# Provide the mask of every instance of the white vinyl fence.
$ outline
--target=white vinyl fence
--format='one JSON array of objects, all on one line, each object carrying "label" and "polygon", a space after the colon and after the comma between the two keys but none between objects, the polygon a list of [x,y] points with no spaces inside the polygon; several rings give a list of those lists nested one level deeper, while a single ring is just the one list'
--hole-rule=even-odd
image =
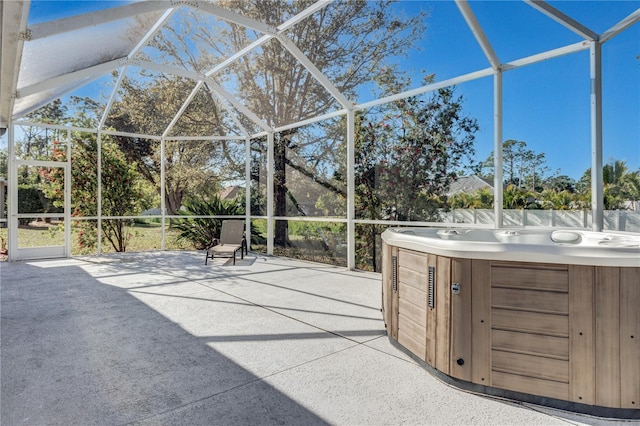
[{"label": "white vinyl fence", "polygon": [[[514,210],[504,209],[503,214],[503,226],[559,227],[564,228],[568,227],[585,228],[590,229],[592,225],[591,211],[565,210]],[[625,210],[604,210],[604,230],[633,232],[640,232],[640,212]],[[488,224],[494,224],[494,211],[490,209],[458,209],[442,213],[444,222],[453,223]]]}]

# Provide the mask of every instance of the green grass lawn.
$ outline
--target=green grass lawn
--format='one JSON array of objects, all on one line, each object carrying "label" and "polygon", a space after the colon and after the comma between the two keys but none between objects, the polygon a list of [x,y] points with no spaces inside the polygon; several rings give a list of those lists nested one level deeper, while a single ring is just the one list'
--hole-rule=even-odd
[{"label": "green grass lawn", "polygon": [[[63,225],[59,223],[46,224],[41,222],[37,222],[26,225],[21,225],[18,230],[18,246],[22,248],[32,247],[55,246],[64,245],[64,232]],[[132,252],[161,250],[162,226],[158,223],[136,223],[128,228],[130,238],[127,244],[127,251]],[[170,228],[166,228],[165,237],[165,249],[170,250],[194,250],[193,245],[187,241],[177,241],[178,232]],[[97,254],[97,248],[87,249],[81,249],[78,244],[77,231],[72,228],[71,241],[73,255],[86,254]],[[109,241],[103,241],[102,251],[106,253],[115,251]],[[0,236],[7,245],[8,237],[7,228],[0,228]]]},{"label": "green grass lawn", "polygon": [[[290,247],[276,247],[274,251],[276,255],[314,261],[329,264],[346,266],[346,247],[338,250],[334,240],[344,240],[344,231],[338,225],[328,226],[320,224],[291,222],[289,229],[289,235]],[[28,225],[21,225],[18,230],[18,246],[22,248],[32,247],[57,246],[64,244],[64,223],[58,222],[49,223],[39,222],[33,222]],[[137,222],[128,227],[130,237],[126,247],[126,252],[156,251],[161,250],[162,232],[162,227],[160,223],[150,221],[145,223]],[[168,227],[165,231],[165,250],[195,250],[193,244],[188,241],[178,239],[178,231]],[[78,243],[78,230],[73,227],[71,235],[72,255],[97,255],[97,247],[87,248],[81,248]],[[266,234],[266,220],[253,220],[252,225],[259,235],[259,239],[263,241]],[[115,252],[109,241],[103,239],[101,252],[106,253]],[[266,252],[266,246],[263,242],[257,244],[254,240],[252,250],[258,252]],[[0,237],[7,243],[7,228],[0,228]],[[0,260],[6,260],[6,256],[0,255]]]}]

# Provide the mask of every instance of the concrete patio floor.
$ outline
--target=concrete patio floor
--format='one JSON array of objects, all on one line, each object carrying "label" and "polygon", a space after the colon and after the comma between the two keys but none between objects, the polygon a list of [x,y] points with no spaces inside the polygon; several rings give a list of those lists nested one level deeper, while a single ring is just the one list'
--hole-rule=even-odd
[{"label": "concrete patio floor", "polygon": [[389,343],[380,314],[380,275],[294,260],[253,254],[233,265],[226,259],[217,258],[205,267],[203,252],[165,252],[129,254],[0,264],[1,330],[1,402],[0,423],[4,426],[24,424],[97,425],[151,424],[174,425],[301,425],[324,424],[349,425],[513,425],[628,424],[471,394],[442,383]]}]

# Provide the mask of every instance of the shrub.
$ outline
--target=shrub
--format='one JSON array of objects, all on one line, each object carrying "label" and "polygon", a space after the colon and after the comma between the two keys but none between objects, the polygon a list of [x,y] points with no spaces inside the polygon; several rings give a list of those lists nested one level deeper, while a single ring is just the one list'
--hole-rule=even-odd
[{"label": "shrub", "polygon": [[[223,219],[219,218],[189,217],[190,218],[179,219],[175,221],[174,228],[180,231],[177,240],[189,240],[197,250],[201,250],[209,247],[213,239],[219,237]],[[243,215],[244,213],[242,206],[230,201],[221,200],[217,195],[210,200],[192,200],[184,203],[184,210],[180,210],[180,215],[189,216],[212,216]]]}]

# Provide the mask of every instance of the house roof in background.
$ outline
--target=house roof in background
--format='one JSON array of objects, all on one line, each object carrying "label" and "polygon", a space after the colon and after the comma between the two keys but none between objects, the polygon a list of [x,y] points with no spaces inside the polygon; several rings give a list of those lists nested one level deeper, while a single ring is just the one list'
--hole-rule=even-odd
[{"label": "house roof in background", "polygon": [[472,175],[470,176],[464,176],[460,177],[455,181],[451,185],[447,195],[450,196],[460,193],[473,193],[481,189],[488,188],[493,195],[494,189],[493,184],[490,180],[482,178],[476,175]]},{"label": "house roof in background", "polygon": [[221,200],[226,200],[235,199],[241,191],[245,191],[243,190],[245,189],[239,186],[230,186],[222,189],[219,194]]}]

